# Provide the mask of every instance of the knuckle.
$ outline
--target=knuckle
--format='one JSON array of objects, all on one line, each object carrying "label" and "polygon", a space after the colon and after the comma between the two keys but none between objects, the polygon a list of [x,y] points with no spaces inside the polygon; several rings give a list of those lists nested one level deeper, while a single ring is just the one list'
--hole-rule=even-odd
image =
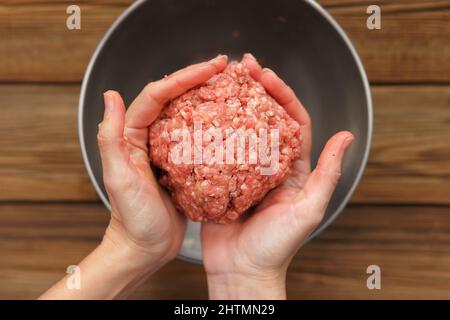
[{"label": "knuckle", "polygon": [[103,130],[99,130],[99,132],[97,134],[97,141],[100,148],[104,147],[108,142],[108,139]]},{"label": "knuckle", "polygon": [[120,194],[119,186],[117,183],[116,179],[109,177],[105,176],[103,180],[104,180],[104,185],[106,190],[109,195],[114,196]]},{"label": "knuckle", "polygon": [[105,187],[109,192],[114,193],[118,191],[122,184],[121,178],[118,175],[104,174],[103,181],[105,185]]},{"label": "knuckle", "polygon": [[335,171],[331,172],[330,177],[330,179],[333,184],[333,185],[337,185],[341,177],[341,171],[339,170],[340,171]]},{"label": "knuckle", "polygon": [[306,211],[299,214],[297,219],[297,223],[301,226],[305,226],[308,230],[311,230],[311,232],[320,224],[323,218],[324,214],[322,211],[310,210],[306,210]]},{"label": "knuckle", "polygon": [[186,91],[186,88],[185,84],[180,78],[176,77],[173,80],[175,85],[177,88],[178,89],[182,91]]},{"label": "knuckle", "polygon": [[109,175],[105,175],[103,180],[104,180],[105,187],[109,189],[111,191],[116,191],[119,185],[119,180],[115,175],[111,175],[107,174]]},{"label": "knuckle", "polygon": [[313,229],[315,228],[322,222],[324,214],[322,212],[318,212],[311,215],[309,223],[310,223],[310,227]]},{"label": "knuckle", "polygon": [[341,172],[340,169],[334,170],[325,168],[322,164],[321,166],[320,162],[316,168],[317,173],[321,179],[325,179],[331,182],[332,185],[337,185],[338,181],[339,181],[341,176]]},{"label": "knuckle", "polygon": [[144,91],[146,93],[145,95],[150,102],[155,104],[160,105],[164,103],[164,97],[160,97],[156,92],[158,92],[158,86],[161,82],[162,81],[166,81],[164,77],[163,79],[158,81],[149,83],[145,88]]}]

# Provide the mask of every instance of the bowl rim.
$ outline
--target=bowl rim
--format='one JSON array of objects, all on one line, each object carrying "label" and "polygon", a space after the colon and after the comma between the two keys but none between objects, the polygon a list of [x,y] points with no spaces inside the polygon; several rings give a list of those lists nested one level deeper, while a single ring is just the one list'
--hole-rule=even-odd
[{"label": "bowl rim", "polygon": [[348,36],[342,28],[332,16],[323,7],[313,0],[303,0],[314,8],[331,24],[345,42],[351,53],[359,71],[360,76],[363,83],[366,98],[367,110],[367,137],[365,143],[365,149],[361,165],[355,178],[349,190],[339,206],[328,219],[325,223],[319,225],[305,241],[308,242],[319,234],[331,224],[339,215],[342,212],[349,202],[361,180],[369,158],[372,143],[373,129],[373,111],[372,96],[369,81],[362,62],[353,44]]},{"label": "bowl rim", "polygon": [[[306,243],[313,239],[331,224],[339,215],[347,205],[355,190],[361,180],[369,158],[371,148],[373,132],[373,109],[372,98],[369,81],[362,62],[355,48],[346,33],[333,17],[319,4],[314,0],[303,0],[320,14],[337,32],[348,48],[357,66],[364,87],[367,109],[367,136],[363,158],[355,179],[346,195],[338,207],[325,222],[320,224],[311,234],[307,239]],[[78,106],[78,137],[84,163],[90,179],[99,197],[108,210],[111,211],[110,203],[96,179],[91,166],[87,153],[84,135],[84,126],[83,122],[84,108],[84,104],[88,83],[94,66],[101,51],[112,34],[127,17],[147,0],[136,0],[118,17],[108,29],[98,44],[90,60],[85,72],[82,82]],[[189,262],[200,263],[197,259],[178,254],[178,258]]]}]

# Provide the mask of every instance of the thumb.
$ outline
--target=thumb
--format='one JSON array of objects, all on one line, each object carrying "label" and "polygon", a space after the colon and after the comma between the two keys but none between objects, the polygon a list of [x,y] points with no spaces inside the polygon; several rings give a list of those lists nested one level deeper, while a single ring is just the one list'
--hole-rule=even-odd
[{"label": "thumb", "polygon": [[123,133],[124,131],[125,109],[124,103],[119,93],[112,91],[108,91],[104,93],[104,98],[105,108],[103,121],[99,125],[99,130],[97,136],[98,143],[102,162],[104,178],[114,176],[117,169],[123,167],[127,164],[127,150],[125,146]]},{"label": "thumb", "polygon": [[320,156],[316,167],[310,175],[305,185],[304,190],[307,197],[311,202],[313,210],[312,212],[323,215],[327,207],[341,175],[342,164],[345,153],[348,148],[354,140],[354,136],[349,131],[341,131],[328,140]]}]

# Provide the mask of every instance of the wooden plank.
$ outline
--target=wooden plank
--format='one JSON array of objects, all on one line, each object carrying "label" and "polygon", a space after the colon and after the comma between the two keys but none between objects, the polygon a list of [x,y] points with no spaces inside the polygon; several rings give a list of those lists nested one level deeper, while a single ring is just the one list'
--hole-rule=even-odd
[{"label": "wooden plank", "polygon": [[[317,2],[327,9],[342,7],[367,7],[371,5],[378,5],[382,10],[382,12],[392,12],[393,8],[400,9],[403,11],[420,10],[424,8],[428,8],[433,9],[437,7],[444,6],[444,7],[448,5],[448,0],[426,0],[428,1],[420,0],[397,0],[394,2],[391,0],[318,0]],[[122,1],[122,3],[127,0],[111,0],[114,1]]]},{"label": "wooden plank", "polygon": [[[393,5],[392,0],[320,0],[316,1],[326,8],[331,8],[335,6],[347,7],[352,6],[364,6],[375,5],[384,6]],[[114,5],[121,5],[128,6],[137,0],[77,0],[76,4],[81,6],[87,4],[92,4],[99,5],[97,4]],[[448,0],[430,0],[426,1],[422,0],[396,0],[395,4],[414,6],[421,6],[429,4],[433,5],[437,3],[444,3]],[[37,5],[38,4],[49,3],[49,1],[37,0],[0,0],[0,4],[14,6],[29,4]],[[75,4],[69,0],[53,0],[50,2],[55,3],[68,5]]]},{"label": "wooden plank", "polygon": [[55,3],[42,1],[38,4],[6,5],[0,5],[0,30],[3,35],[0,39],[0,81],[43,81],[54,82],[77,81],[81,80],[90,58],[97,44],[109,26],[126,6],[101,4],[84,4],[82,10],[82,29],[71,31],[66,28],[66,8],[70,4],[61,2]]},{"label": "wooden plank", "polygon": [[374,108],[374,128],[373,145],[367,168],[361,184],[353,198],[353,202],[402,203],[431,203],[450,204],[450,87],[424,86],[413,87],[403,86],[377,86],[373,88]]},{"label": "wooden plank", "polygon": [[[302,248],[290,266],[287,282],[289,298],[294,299],[446,299],[450,298],[450,253],[448,249],[450,242],[450,207],[351,206],[325,231],[316,239]],[[107,225],[108,213],[100,204],[44,204],[14,205],[2,204],[0,208],[0,292],[0,299],[13,298],[24,299],[36,297],[64,274],[68,265],[77,263],[98,244]],[[205,277],[202,267],[175,260],[150,278],[132,297],[139,299],[202,299],[207,297]],[[380,266],[382,275],[382,289],[371,291],[366,288],[366,267],[374,264]]]},{"label": "wooden plank", "polygon": [[[450,76],[450,59],[450,1],[446,0],[385,1],[335,0],[320,1],[335,17],[349,35],[361,55],[371,81],[376,82],[450,82]],[[0,81],[44,81],[51,82],[80,81],[94,48],[108,27],[132,0],[110,0],[82,1],[82,31],[68,31],[65,27],[66,16],[65,11],[71,1],[3,0],[0,3],[0,29],[4,36],[0,37]],[[371,4],[379,4],[382,9],[382,30],[369,31],[366,27],[366,7]]]},{"label": "wooden plank", "polygon": [[[387,207],[353,206],[346,209],[333,225],[301,251],[290,267],[288,279],[288,291],[293,298],[306,299],[450,299],[450,274],[447,269],[450,264],[450,255],[447,250],[450,239],[450,207]],[[381,290],[368,290],[366,286],[367,275],[366,270],[369,265],[378,265],[381,269],[382,279]]]},{"label": "wooden plank", "polygon": [[49,86],[8,85],[0,87],[0,104],[2,112],[2,124],[0,128],[0,200],[97,200],[96,194],[91,185],[83,163],[77,136],[77,102],[79,91],[79,86]]},{"label": "wooden plank", "polygon": [[[410,1],[406,2],[392,1],[388,2],[384,1],[380,6],[382,10],[381,30],[368,30],[366,26],[367,15],[366,11],[368,3],[348,7],[344,6],[329,7],[329,10],[350,37],[360,55],[370,81],[387,83],[410,82],[448,82],[450,77],[450,63],[450,11],[450,1]],[[436,50],[432,48],[440,48]]]},{"label": "wooden plank", "polygon": [[[450,128],[450,86],[374,86],[373,91],[375,106],[375,122],[373,146],[367,169],[361,184],[354,195],[353,201],[360,203],[423,203],[450,204]],[[78,86],[66,85],[61,86],[47,85],[1,85],[0,90],[0,106],[3,117],[0,135],[0,200],[6,201],[37,200],[77,200],[88,201],[98,199],[91,185],[83,165],[76,129]]]}]

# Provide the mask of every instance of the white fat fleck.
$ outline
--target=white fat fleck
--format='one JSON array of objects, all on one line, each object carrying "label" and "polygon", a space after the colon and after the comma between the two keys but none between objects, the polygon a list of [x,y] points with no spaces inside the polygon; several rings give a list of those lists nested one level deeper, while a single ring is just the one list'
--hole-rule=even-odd
[{"label": "white fat fleck", "polygon": [[188,118],[188,114],[183,110],[181,110],[180,113],[183,118],[186,119]]},{"label": "white fat fleck", "polygon": [[201,187],[207,187],[209,183],[207,180],[205,180],[201,182]]},{"label": "white fat fleck", "polygon": [[164,130],[163,132],[162,130],[161,137],[164,139],[168,139],[169,138],[169,134],[168,131]]},{"label": "white fat fleck", "polygon": [[247,104],[248,107],[255,107],[257,106],[257,102],[256,99],[250,99]]}]

